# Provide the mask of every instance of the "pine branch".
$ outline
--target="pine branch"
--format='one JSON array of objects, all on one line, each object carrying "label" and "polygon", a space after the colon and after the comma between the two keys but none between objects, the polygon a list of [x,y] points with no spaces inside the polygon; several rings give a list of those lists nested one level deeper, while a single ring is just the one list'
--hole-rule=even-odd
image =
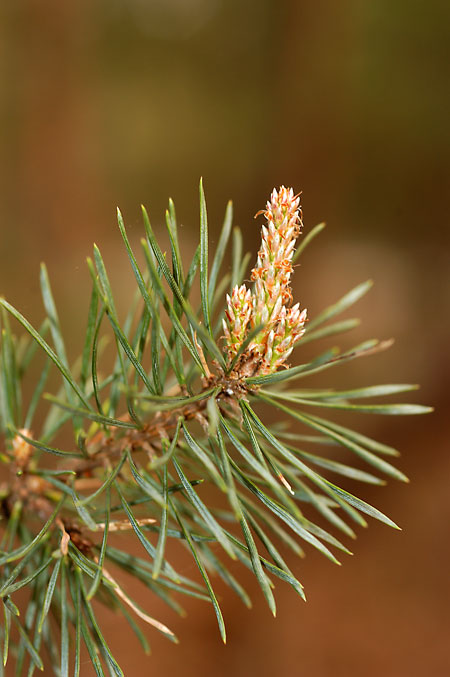
[{"label": "pine branch", "polygon": [[[139,623],[150,625],[173,641],[178,641],[168,626],[130,598],[120,578],[110,572],[111,564],[135,577],[174,610],[182,614],[179,598],[187,594],[212,605],[222,638],[226,639],[225,623],[214,589],[216,575],[249,607],[251,598],[227,567],[228,560],[238,560],[253,572],[272,613],[276,612],[273,578],[289,584],[304,600],[304,589],[280,551],[281,545],[298,558],[311,546],[337,564],[337,554],[350,552],[339,538],[354,538],[353,524],[365,526],[365,515],[398,529],[392,519],[334,482],[336,474],[353,482],[384,484],[384,476],[407,480],[389,460],[399,454],[394,448],[321,416],[329,409],[388,415],[422,414],[431,410],[423,405],[366,403],[368,399],[414,390],[414,384],[386,384],[348,389],[296,387],[299,380],[389,347],[390,342],[370,340],[342,353],[333,348],[302,364],[297,360],[303,344],[351,330],[359,321],[333,319],[366,294],[372,282],[362,283],[311,320],[292,298],[291,279],[293,263],[324,226],[317,226],[295,247],[303,226],[299,198],[289,189],[274,190],[264,212],[261,245],[248,288],[244,281],[250,256],[242,256],[242,234],[232,226],[232,206],[229,202],[215,254],[209,251],[206,199],[200,184],[200,244],[189,266],[182,261],[175,210],[171,201],[166,215],[171,261],[161,250],[145,210],[141,257],[132,250],[122,216],[118,213],[119,228],[136,282],[136,293],[125,321],[120,319],[106,267],[98,246],[88,264],[92,284],[82,356],[71,366],[47,271],[41,267],[41,285],[45,317],[38,331],[6,300],[0,299],[2,333],[0,359],[0,424],[4,442],[0,457],[10,478],[1,485],[0,595],[3,603],[2,648],[3,665],[16,659],[16,675],[44,668],[41,649],[46,646],[54,674],[80,673],[80,645],[84,642],[96,673],[123,675],[100,628],[92,604],[94,599],[115,610],[137,635],[146,653],[150,648]],[[199,571],[196,581],[178,573],[176,560],[169,561],[167,543],[174,539],[189,551]],[[345,448],[370,466],[370,472],[338,461],[327,453],[329,445]],[[36,359],[42,370],[31,397],[24,397],[22,390]],[[114,337],[115,363],[107,371],[102,355],[107,330]],[[51,395],[44,392],[51,373],[60,376],[60,387]],[[232,234],[232,274],[223,271],[225,255]],[[141,557],[131,556],[127,550],[130,536],[141,544]],[[197,311],[189,299],[192,287],[198,283],[201,305]],[[28,590],[25,613],[19,613],[17,591]],[[12,331],[10,317],[26,331],[19,340]],[[123,536],[121,548],[109,545],[111,532]],[[267,408],[276,412],[277,424],[268,424]],[[204,485],[214,485],[217,498],[204,491]],[[73,444],[63,445],[70,429]]]}]

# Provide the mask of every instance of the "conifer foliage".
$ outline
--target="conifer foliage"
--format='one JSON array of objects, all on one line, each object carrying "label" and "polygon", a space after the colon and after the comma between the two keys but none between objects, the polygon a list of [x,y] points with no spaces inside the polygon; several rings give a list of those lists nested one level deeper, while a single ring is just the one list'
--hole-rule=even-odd
[{"label": "conifer foliage", "polygon": [[[93,282],[80,358],[71,365],[45,265],[40,278],[45,316],[38,330],[7,300],[1,298],[0,422],[3,440],[0,452],[4,480],[0,485],[0,592],[3,620],[0,629],[0,675],[8,661],[15,661],[16,675],[30,675],[45,668],[57,675],[80,675],[80,657],[83,644],[97,674],[123,675],[99,624],[94,599],[113,609],[149,652],[147,624],[177,642],[166,621],[152,617],[151,593],[140,604],[130,597],[119,571],[131,574],[178,613],[184,595],[210,604],[224,642],[225,624],[213,584],[220,577],[247,607],[252,603],[247,592],[228,568],[231,559],[252,570],[270,609],[275,614],[274,586],[286,583],[305,600],[297,558],[312,546],[334,563],[369,516],[397,529],[392,519],[339,485],[339,480],[382,485],[386,477],[404,481],[406,476],[391,463],[399,453],[394,448],[336,422],[335,410],[393,415],[426,413],[430,408],[415,404],[369,403],[371,399],[413,390],[415,385],[377,385],[345,390],[307,387],[309,376],[387,347],[389,342],[369,340],[343,352],[333,347],[302,361],[302,345],[353,329],[358,320],[336,319],[368,291],[372,283],[364,282],[310,320],[292,296],[291,283],[295,262],[323,227],[323,223],[303,235],[300,202],[292,189],[274,190],[263,213],[261,246],[248,281],[249,256],[243,256],[241,232],[233,226],[232,206],[229,202],[215,253],[210,257],[205,196],[200,183],[200,228],[198,249],[189,264],[182,260],[174,205],[170,200],[166,218],[170,252],[163,252],[143,208],[144,236],[139,256],[132,250],[120,211],[117,220],[137,288],[126,319],[119,317],[105,264],[97,246],[87,264]],[[172,542],[189,550],[198,571],[191,580],[179,572]],[[108,335],[116,353],[110,367],[103,354]],[[140,544],[140,557],[129,554],[130,535]],[[356,460],[354,465],[337,460],[342,448]],[[232,264],[227,269],[229,247]]]}]

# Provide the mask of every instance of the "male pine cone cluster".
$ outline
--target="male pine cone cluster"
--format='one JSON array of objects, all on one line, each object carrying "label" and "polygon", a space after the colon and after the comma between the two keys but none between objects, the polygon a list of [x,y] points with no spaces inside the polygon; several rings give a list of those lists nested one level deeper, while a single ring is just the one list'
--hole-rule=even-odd
[{"label": "male pine cone cluster", "polygon": [[[235,287],[227,298],[226,318],[223,322],[225,341],[225,348],[230,366],[240,351],[238,363],[244,372],[251,363],[253,371],[245,375],[263,375],[272,373],[285,363],[296,343],[303,334],[307,311],[300,309],[299,302],[292,306],[292,292],[290,284],[290,278],[293,271],[292,262],[296,240],[302,229],[300,199],[292,189],[281,186],[279,190],[274,189],[264,211],[258,212],[257,216],[263,212],[268,224],[262,227],[262,240],[256,264],[251,273],[251,278],[254,283],[253,292],[244,284]],[[242,351],[242,347],[249,334],[260,326],[262,328]]]}]

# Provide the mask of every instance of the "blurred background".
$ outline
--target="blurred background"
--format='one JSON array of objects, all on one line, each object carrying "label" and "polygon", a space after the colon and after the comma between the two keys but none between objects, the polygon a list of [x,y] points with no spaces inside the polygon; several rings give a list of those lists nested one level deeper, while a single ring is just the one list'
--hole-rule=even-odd
[{"label": "blurred background", "polygon": [[[43,316],[38,281],[40,260],[46,260],[73,358],[80,349],[88,302],[89,278],[85,262],[95,240],[101,248],[124,311],[133,285],[115,221],[115,207],[119,204],[133,239],[142,234],[139,205],[146,204],[156,229],[161,227],[169,195],[175,200],[187,258],[192,253],[198,230],[198,179],[204,177],[212,241],[220,226],[228,198],[235,202],[235,221],[243,228],[247,249],[256,251],[260,230],[252,215],[262,208],[272,187],[284,184],[303,191],[305,233],[321,220],[328,226],[310,248],[295,273],[295,295],[313,316],[363,279],[374,278],[375,286],[354,312],[364,320],[361,328],[341,340],[345,347],[369,337],[397,339],[390,351],[336,370],[334,386],[395,382],[421,383],[421,390],[408,398],[437,408],[432,415],[406,419],[361,416],[358,429],[402,449],[399,467],[411,478],[411,484],[360,488],[359,494],[391,516],[404,530],[398,533],[372,522],[352,546],[355,555],[338,568],[311,550],[296,569],[306,587],[308,604],[301,603],[287,587],[277,586],[278,618],[272,619],[251,576],[240,573],[256,602],[249,612],[218,583],[228,630],[228,646],[222,647],[211,608],[198,602],[187,603],[188,620],[181,620],[151,597],[144,606],[176,631],[182,643],[175,647],[149,631],[153,654],[146,659],[131,633],[112,615],[105,614],[106,633],[127,676],[177,674],[218,677],[252,675],[443,677],[450,674],[449,503],[450,459],[448,438],[450,302],[448,205],[450,168],[449,108],[450,4],[445,0],[372,1],[219,0],[104,0],[55,3],[22,0],[0,4],[0,292],[35,323]],[[83,677],[94,673],[86,662]]]}]

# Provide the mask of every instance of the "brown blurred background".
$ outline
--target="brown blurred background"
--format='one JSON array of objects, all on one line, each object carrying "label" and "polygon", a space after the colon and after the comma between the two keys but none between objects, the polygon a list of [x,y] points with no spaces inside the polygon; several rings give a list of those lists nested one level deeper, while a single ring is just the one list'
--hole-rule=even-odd
[{"label": "brown blurred background", "polygon": [[[384,488],[361,487],[358,493],[394,518],[404,529],[399,533],[372,522],[353,545],[354,555],[339,569],[312,551],[296,568],[305,585],[309,603],[301,604],[287,588],[277,584],[278,618],[273,621],[251,576],[243,575],[256,603],[250,613],[218,584],[228,628],[228,646],[221,646],[212,609],[195,601],[187,604],[188,620],[180,620],[150,597],[145,606],[176,630],[182,641],[176,648],[150,631],[153,656],[145,660],[135,639],[116,617],[105,615],[107,633],[127,676],[176,674],[225,677],[288,675],[307,677],[413,677],[450,675],[449,502],[448,358],[449,342],[449,73],[450,3],[446,0],[315,0],[106,0],[53,3],[45,0],[20,0],[0,3],[1,84],[0,101],[0,291],[35,322],[42,316],[38,282],[39,261],[46,260],[73,356],[79,351],[87,305],[88,274],[84,261],[94,241],[101,245],[124,310],[132,280],[115,223],[115,205],[120,205],[132,237],[141,235],[139,204],[146,203],[156,227],[160,227],[169,195],[174,198],[183,228],[183,248],[189,255],[198,233],[198,176],[204,176],[212,237],[219,227],[227,199],[234,199],[236,222],[244,228],[247,248],[255,250],[260,231],[252,215],[263,206],[271,187],[283,183],[303,192],[305,231],[324,219],[328,228],[310,248],[295,276],[295,292],[312,316],[357,283],[371,276],[377,284],[354,312],[363,318],[363,326],[342,342],[345,346],[373,336],[397,339],[392,350],[336,372],[334,386],[394,382],[419,382],[423,389],[409,398],[437,407],[433,415],[404,419],[365,416],[356,422],[360,430],[398,446],[403,453],[399,466],[412,480],[408,487],[391,482]],[[94,673],[86,662],[83,677]]]}]

